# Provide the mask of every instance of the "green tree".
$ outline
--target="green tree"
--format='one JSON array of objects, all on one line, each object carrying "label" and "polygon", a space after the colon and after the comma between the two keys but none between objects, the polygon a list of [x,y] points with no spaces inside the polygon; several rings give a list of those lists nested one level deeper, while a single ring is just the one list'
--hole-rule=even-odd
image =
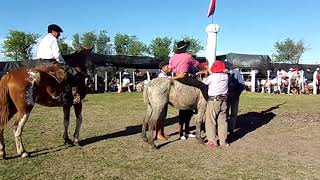
[{"label": "green tree", "polygon": [[295,64],[299,64],[301,56],[307,49],[304,42],[301,40],[300,40],[296,42],[292,39],[288,38],[283,41],[278,41],[274,44],[274,48],[276,52],[276,53],[272,55],[273,57],[273,61],[276,62],[283,62]]},{"label": "green tree", "polygon": [[172,39],[168,37],[162,37],[164,38],[156,37],[158,38],[153,39],[150,44],[149,46],[149,50],[152,55],[156,58],[162,59],[165,60],[169,58],[169,53],[170,55],[171,49]]},{"label": "green tree", "polygon": [[[192,54],[196,54],[197,53],[201,50],[205,49],[204,48],[201,44],[201,42],[199,40],[192,37],[186,36],[185,35],[182,39],[182,40],[189,41],[190,41],[190,45],[188,49],[188,51],[192,53]],[[173,49],[175,52],[177,47],[176,46],[176,44],[177,42],[181,40],[175,40],[175,43]]]},{"label": "green tree", "polygon": [[109,36],[108,38],[107,31],[105,30],[101,30],[97,37],[96,43],[95,48],[96,46],[96,52],[99,54],[112,54],[112,46],[111,41]]},{"label": "green tree", "polygon": [[136,36],[130,36],[126,34],[123,34],[117,33],[114,38],[114,43],[115,53],[118,55],[141,55],[146,52],[147,52],[147,47],[144,43],[140,42]]},{"label": "green tree", "polygon": [[25,61],[26,60],[31,59],[32,55],[31,51],[34,44],[38,43],[37,42],[36,40],[39,36],[38,34],[28,33],[21,31],[14,30],[10,30],[9,33],[3,43],[3,47],[5,56],[14,60],[21,60]]},{"label": "green tree", "polygon": [[79,50],[81,46],[80,41],[80,35],[81,34],[77,33],[73,35],[72,39],[72,43],[73,49],[78,50]]},{"label": "green tree", "polygon": [[117,33],[114,38],[114,45],[115,53],[118,55],[128,55],[128,47],[130,39],[130,36],[126,34],[123,34]]},{"label": "green tree", "polygon": [[58,40],[58,44],[61,54],[65,55],[66,54],[72,54],[70,53],[74,50],[73,49],[70,45],[67,44],[69,43],[65,42],[66,38],[62,37],[64,38],[59,38]]},{"label": "green tree", "polygon": [[131,36],[128,47],[128,55],[132,55],[137,56],[142,55],[147,52],[147,47],[143,42],[139,41],[137,37],[135,36]]},{"label": "green tree", "polygon": [[83,47],[90,48],[96,44],[97,36],[93,31],[89,31],[91,32],[86,32],[82,34],[81,39],[81,44]]}]

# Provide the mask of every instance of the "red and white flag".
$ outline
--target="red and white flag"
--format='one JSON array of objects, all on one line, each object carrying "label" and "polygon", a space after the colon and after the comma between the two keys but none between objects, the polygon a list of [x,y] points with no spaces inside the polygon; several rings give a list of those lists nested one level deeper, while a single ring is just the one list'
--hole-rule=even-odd
[{"label": "red and white flag", "polygon": [[208,11],[208,17],[209,17],[214,14],[215,9],[216,5],[216,0],[210,0],[210,3]]}]

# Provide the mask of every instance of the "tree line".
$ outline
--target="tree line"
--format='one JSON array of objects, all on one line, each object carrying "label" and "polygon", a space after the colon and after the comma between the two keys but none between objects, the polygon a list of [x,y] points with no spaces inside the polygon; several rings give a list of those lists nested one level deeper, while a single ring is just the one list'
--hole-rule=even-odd
[{"label": "tree line", "polygon": [[[164,37],[157,37],[153,39],[149,45],[147,45],[141,41],[137,36],[121,33],[117,33],[112,43],[111,38],[106,30],[102,30],[97,33],[92,31],[81,33],[75,33],[72,37],[72,42],[68,43],[66,38],[62,37],[58,39],[58,44],[62,54],[69,54],[83,47],[90,47],[94,46],[94,52],[103,55],[129,55],[136,56],[147,55],[162,59],[168,59],[171,52],[173,52],[176,48],[176,42],[180,40],[171,38],[166,36]],[[16,30],[10,30],[3,43],[3,52],[5,56],[12,60],[27,60],[32,58],[31,50],[37,44],[37,40],[40,36],[38,34],[25,32]],[[199,40],[189,36],[183,36],[181,39],[190,41],[190,52],[195,54],[204,49]]]},{"label": "tree line", "polygon": [[[147,55],[162,59],[168,59],[171,52],[174,52],[176,48],[176,42],[182,39],[191,41],[189,51],[194,54],[195,54],[204,49],[199,40],[195,38],[186,35],[179,39],[174,39],[166,36],[164,37],[157,37],[152,40],[148,46],[144,43],[136,36],[123,33],[117,33],[112,43],[111,38],[106,30],[101,30],[97,33],[92,31],[81,33],[75,33],[72,37],[72,41],[71,45],[65,41],[68,40],[64,37],[58,39],[58,43],[62,54],[69,54],[81,48],[79,47],[90,47],[94,46],[94,52],[103,55],[132,55],[136,56]],[[2,47],[2,51],[6,57],[12,60],[27,60],[32,58],[32,49],[37,42],[40,35],[33,33],[29,33],[22,31],[14,30],[10,30],[3,43]],[[288,38],[282,41],[277,41],[273,46],[275,53],[271,55],[273,62],[283,62],[297,64],[299,63],[302,55],[307,49],[306,45],[302,40],[296,41],[290,38]]]}]

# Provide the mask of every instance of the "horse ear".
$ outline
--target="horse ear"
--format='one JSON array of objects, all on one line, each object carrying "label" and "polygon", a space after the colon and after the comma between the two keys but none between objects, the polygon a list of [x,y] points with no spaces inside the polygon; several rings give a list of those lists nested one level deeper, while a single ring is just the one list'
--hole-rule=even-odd
[{"label": "horse ear", "polygon": [[94,49],[94,45],[92,45],[92,47],[88,49],[91,51]]}]

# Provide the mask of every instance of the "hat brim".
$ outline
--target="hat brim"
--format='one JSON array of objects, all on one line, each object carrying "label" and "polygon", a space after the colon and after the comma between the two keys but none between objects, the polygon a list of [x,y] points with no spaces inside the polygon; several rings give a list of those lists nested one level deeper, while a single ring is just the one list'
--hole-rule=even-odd
[{"label": "hat brim", "polygon": [[186,42],[183,46],[179,47],[176,48],[180,50],[183,49],[188,48],[190,45],[190,41],[186,41]]}]

